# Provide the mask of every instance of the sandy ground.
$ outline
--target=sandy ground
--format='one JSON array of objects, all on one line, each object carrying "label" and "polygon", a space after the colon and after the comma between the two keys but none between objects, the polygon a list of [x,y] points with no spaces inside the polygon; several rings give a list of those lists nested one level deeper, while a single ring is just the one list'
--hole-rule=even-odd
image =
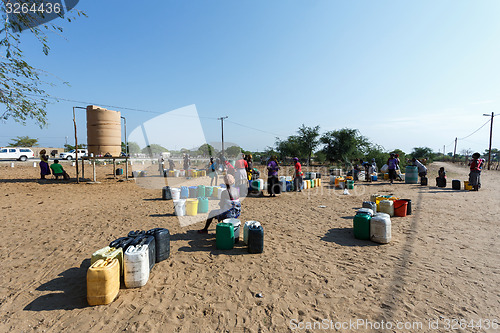
[{"label": "sandy ground", "polygon": [[[202,223],[182,228],[173,213],[173,202],[160,200],[162,191],[140,187],[134,182],[119,182],[113,178],[111,166],[99,166],[97,173],[101,183],[92,185],[50,180],[38,181],[38,169],[27,163],[10,168],[10,163],[1,163],[0,168],[1,273],[0,278],[0,332],[121,331],[165,332],[277,332],[298,331],[315,321],[327,320],[333,332],[335,323],[363,320],[373,323],[390,322],[395,326],[387,332],[457,332],[500,331],[481,328],[451,329],[452,318],[470,320],[500,319],[500,264],[499,235],[500,171],[484,171],[482,177],[483,188],[478,192],[451,190],[451,178],[467,180],[467,169],[446,164],[449,182],[446,189],[436,188],[433,180],[441,163],[431,165],[429,186],[398,184],[390,186],[387,182],[359,183],[348,197],[328,185],[298,193],[287,193],[275,198],[247,198],[243,204],[242,221],[259,220],[265,228],[264,254],[248,254],[242,243],[230,251],[215,250],[215,222],[207,236],[195,233]],[[91,307],[86,302],[86,272],[93,252],[133,229],[149,229],[154,227],[167,227],[172,233],[171,257],[155,266],[145,287],[138,289],[121,289],[118,297],[111,305]],[[371,193],[391,194],[413,200],[413,216],[392,219],[392,243],[385,245],[353,239],[352,216]],[[360,326],[345,326],[337,331],[380,331]],[[439,329],[429,329],[429,320],[439,320]],[[262,293],[264,298],[256,298],[255,293]]]}]

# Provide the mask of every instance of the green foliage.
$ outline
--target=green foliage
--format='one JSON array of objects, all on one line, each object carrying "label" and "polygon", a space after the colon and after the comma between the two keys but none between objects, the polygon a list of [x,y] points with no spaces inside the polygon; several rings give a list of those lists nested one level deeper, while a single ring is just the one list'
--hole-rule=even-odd
[{"label": "green foliage", "polygon": [[317,151],[314,155],[314,159],[317,163],[322,164],[324,164],[325,163],[327,159],[326,158],[326,154],[322,151]]},{"label": "green foliage", "polygon": [[198,154],[206,157],[207,156],[214,156],[215,152],[215,151],[214,147],[209,144],[202,144],[198,149]]},{"label": "green foliage", "polygon": [[[47,85],[54,85],[41,79],[47,76],[45,72],[39,69],[33,67],[24,60],[24,56],[21,46],[21,34],[14,32],[14,29],[19,26],[16,22],[3,18],[3,27],[0,31],[2,36],[0,40],[0,101],[4,106],[4,112],[0,114],[0,118],[4,120],[11,118],[18,122],[25,124],[28,118],[32,119],[41,127],[47,124],[46,117],[46,108],[49,96],[46,92],[43,87]],[[41,45],[43,54],[48,55],[50,48],[48,42],[47,33],[53,33],[60,34],[63,30],[61,27],[48,23],[25,30],[31,32]],[[38,20],[44,16],[42,12],[33,13],[29,15],[21,13],[16,15],[18,20],[25,25],[33,25],[32,22]],[[26,0],[22,3],[30,5],[38,2],[34,0]],[[73,8],[74,14],[86,16],[86,14]],[[0,4],[5,13],[5,0]],[[66,16],[66,19],[71,23],[72,16]]]},{"label": "green foliage", "polygon": [[[135,142],[128,142],[128,150],[129,154],[137,154],[141,152],[140,146]],[[123,152],[123,147],[122,150]]]},{"label": "green foliage", "polygon": [[344,128],[340,130],[329,131],[322,135],[320,140],[324,145],[323,151],[325,154],[327,159],[332,162],[339,162],[350,166],[350,161],[361,158],[367,153],[370,146],[368,139],[361,135],[357,129],[352,129]]},{"label": "green foliage", "polygon": [[34,147],[38,146],[38,139],[29,138],[28,136],[17,136],[17,138],[15,139],[11,139],[12,142],[9,143],[9,146],[12,147]]},{"label": "green foliage", "polygon": [[367,152],[366,159],[369,163],[374,157],[378,168],[379,169],[387,162],[388,158],[388,153],[384,150],[382,146],[376,144],[372,144],[368,147]]},{"label": "green foliage", "polygon": [[281,140],[277,137],[275,144],[277,154],[275,155],[279,156],[279,159],[284,161],[287,157],[289,158],[297,156],[297,157],[302,158],[302,149],[301,145],[297,136],[290,136],[285,140]]},{"label": "green foliage", "polygon": [[235,158],[239,157],[239,154],[241,154],[241,148],[238,146],[231,146],[225,149],[225,155],[229,158]]},{"label": "green foliage", "polygon": [[[399,149],[396,149],[392,151],[389,153],[394,153],[399,155],[400,164],[400,168],[402,169],[405,168],[408,163],[406,162],[412,157],[410,156],[409,156],[403,151]],[[386,162],[389,157],[387,155]]]},{"label": "green foliage", "polygon": [[411,157],[414,158],[421,160],[419,159],[428,159],[429,161],[433,158],[435,154],[433,152],[431,148],[427,147],[414,147],[411,153]]},{"label": "green foliage", "polygon": [[[151,156],[165,152],[169,151],[168,150],[160,145],[156,144],[152,144],[148,146],[147,146],[141,150],[141,153]],[[129,145],[129,150],[130,148],[130,143]]]},{"label": "green foliage", "polygon": [[[71,150],[75,149],[75,146],[73,145],[68,144],[64,144],[64,147],[66,152]],[[87,145],[85,144],[78,144],[78,149],[83,149],[87,148]]]},{"label": "green foliage", "polygon": [[297,140],[299,144],[302,149],[300,151],[300,155],[307,155],[308,165],[310,165],[311,161],[311,157],[313,153],[317,148],[320,142],[319,135],[320,126],[310,127],[306,127],[303,123],[298,132]]}]

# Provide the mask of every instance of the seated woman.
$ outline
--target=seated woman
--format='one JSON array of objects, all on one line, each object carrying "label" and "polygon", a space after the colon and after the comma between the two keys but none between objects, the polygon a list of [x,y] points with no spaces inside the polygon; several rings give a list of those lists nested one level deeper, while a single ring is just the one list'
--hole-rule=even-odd
[{"label": "seated woman", "polygon": [[65,179],[69,178],[63,168],[62,165],[59,164],[59,160],[54,160],[54,162],[51,166],[50,164],[50,170],[51,168],[52,172],[56,179],[61,176],[62,177]]},{"label": "seated woman", "polygon": [[208,233],[208,229],[214,218],[216,218],[219,222],[225,219],[230,218],[238,218],[241,213],[241,204],[238,196],[238,192],[235,186],[235,178],[231,175],[224,175],[224,182],[226,186],[227,191],[223,191],[219,204],[220,209],[214,210],[210,212],[204,228],[198,231],[198,233]]},{"label": "seated woman", "polygon": [[446,173],[444,167],[441,167],[438,172],[438,176],[436,179],[436,186],[441,187],[446,187]]}]

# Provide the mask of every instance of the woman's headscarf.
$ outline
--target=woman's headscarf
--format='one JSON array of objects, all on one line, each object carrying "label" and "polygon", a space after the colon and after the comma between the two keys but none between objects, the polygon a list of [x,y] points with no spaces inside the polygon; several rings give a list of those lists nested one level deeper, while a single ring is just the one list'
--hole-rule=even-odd
[{"label": "woman's headscarf", "polygon": [[296,157],[294,157],[293,160],[294,162],[298,162],[300,160]]},{"label": "woman's headscarf", "polygon": [[229,174],[226,174],[224,177],[224,183],[227,185],[231,186],[235,184],[235,180],[233,176]]}]

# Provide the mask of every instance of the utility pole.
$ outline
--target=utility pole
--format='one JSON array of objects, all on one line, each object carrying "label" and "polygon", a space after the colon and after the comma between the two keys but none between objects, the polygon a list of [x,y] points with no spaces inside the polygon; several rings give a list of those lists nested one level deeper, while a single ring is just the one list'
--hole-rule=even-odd
[{"label": "utility pole", "polygon": [[228,117],[229,116],[224,116],[226,117],[221,117],[216,119],[221,120],[222,139],[222,156],[224,159],[224,132],[223,123],[224,119],[227,119]]},{"label": "utility pole", "polygon": [[[493,111],[491,114],[491,116],[490,125],[490,133],[489,142],[488,159],[488,170],[490,170],[491,164],[491,157],[492,139],[493,121],[495,115]],[[486,114],[483,114],[483,116],[490,116],[490,115]]]},{"label": "utility pole", "polygon": [[445,144],[443,147],[443,156],[446,155],[445,148]]},{"label": "utility pole", "polygon": [[457,144],[457,140],[458,140],[456,137],[455,142],[454,148],[453,159],[453,164],[455,161],[456,150]]}]

